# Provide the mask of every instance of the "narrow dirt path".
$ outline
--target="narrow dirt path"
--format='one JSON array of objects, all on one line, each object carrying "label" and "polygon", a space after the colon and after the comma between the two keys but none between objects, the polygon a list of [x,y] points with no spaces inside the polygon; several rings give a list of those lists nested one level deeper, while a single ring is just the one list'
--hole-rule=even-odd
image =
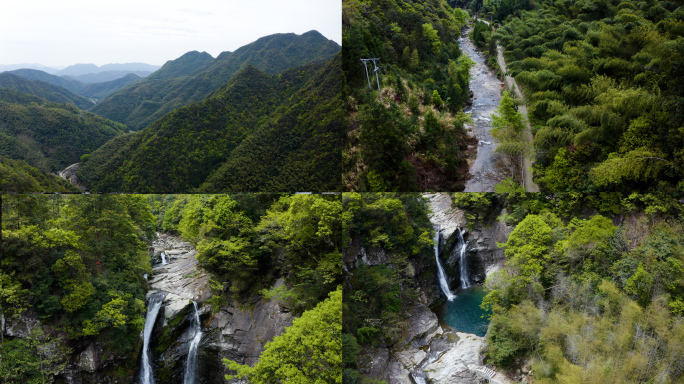
[{"label": "narrow dirt path", "polygon": [[[529,156],[525,156],[523,160],[524,175],[523,176],[523,185],[528,192],[539,192],[539,188],[533,180],[532,168],[532,164]],[[533,143],[533,139],[527,113],[526,105],[522,104],[518,109],[520,113],[524,116],[526,123],[526,127],[523,133],[523,137],[531,146]],[[517,95],[524,98],[523,94],[520,90],[514,78],[506,75],[505,78],[505,82],[509,89],[513,89]],[[505,61],[503,55],[503,47],[497,44],[497,61],[503,73],[505,74],[507,70]]]}]

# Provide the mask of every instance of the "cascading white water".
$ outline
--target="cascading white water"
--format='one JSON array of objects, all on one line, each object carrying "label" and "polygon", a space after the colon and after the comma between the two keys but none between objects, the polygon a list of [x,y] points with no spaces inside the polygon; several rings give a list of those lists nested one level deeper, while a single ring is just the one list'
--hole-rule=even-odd
[{"label": "cascading white water", "polygon": [[458,230],[460,249],[460,258],[459,263],[460,267],[460,271],[461,289],[465,289],[470,287],[468,276],[466,260],[466,252],[467,244],[464,240],[460,228]]},{"label": "cascading white water", "polygon": [[161,257],[162,261],[161,264],[164,265],[167,263],[166,260],[165,256],[166,256],[164,252],[161,252]]},{"label": "cascading white water", "polygon": [[154,324],[156,321],[157,316],[162,305],[163,295],[152,295],[149,300],[143,336],[144,337],[142,359],[140,375],[140,384],[154,384],[154,380],[149,355],[149,346],[150,338]]},{"label": "cascading white water", "polygon": [[197,352],[198,346],[202,336],[198,311],[196,302],[193,301],[194,311],[194,337],[190,343],[183,384],[195,384],[195,380],[197,361]]},{"label": "cascading white water", "polygon": [[434,239],[433,238],[434,244],[434,249],[438,270],[438,275],[441,289],[444,293],[449,301],[453,300],[455,296],[451,292],[449,288],[445,273],[441,265],[439,258],[439,229],[435,228],[436,233]]}]

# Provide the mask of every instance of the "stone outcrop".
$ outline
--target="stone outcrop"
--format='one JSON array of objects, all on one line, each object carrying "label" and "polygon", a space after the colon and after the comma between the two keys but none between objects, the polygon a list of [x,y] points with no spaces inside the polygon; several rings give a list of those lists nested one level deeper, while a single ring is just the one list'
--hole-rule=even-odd
[{"label": "stone outcrop", "polygon": [[79,167],[80,163],[76,163],[69,166],[63,170],[58,173],[58,177],[59,176],[67,180],[74,185],[83,191],[87,191],[89,189],[85,185],[78,180],[76,173]]},{"label": "stone outcrop", "polygon": [[[156,292],[166,292],[161,312],[155,324],[150,347],[153,352],[153,364],[155,375],[169,383],[182,383],[185,364],[189,350],[189,344],[193,335],[191,326],[194,315],[192,301],[197,302],[203,335],[198,348],[198,376],[202,383],[226,383],[224,376],[231,373],[223,364],[223,358],[254,366],[266,344],[292,324],[293,315],[276,300],[265,300],[258,296],[251,296],[238,302],[231,300],[212,311],[211,304],[206,302],[211,296],[208,273],[198,268],[195,248],[175,237],[161,234],[154,244],[150,253],[157,264],[153,267],[154,275],[148,280],[152,289],[148,293],[148,297]],[[161,264],[161,251],[165,254],[166,264]],[[274,286],[284,285],[283,278],[277,280]]]},{"label": "stone outcrop", "polygon": [[[505,384],[512,382],[500,373],[491,378],[482,362],[481,352],[486,340],[473,334],[459,332],[438,321],[438,317],[424,304],[439,302],[441,294],[438,286],[436,272],[429,274],[431,281],[414,281],[418,289],[421,302],[409,311],[406,326],[400,341],[393,345],[363,349],[359,359],[359,369],[364,376],[393,383],[411,383],[415,384],[440,383],[478,384],[485,382]],[[453,288],[459,288],[459,257],[453,257],[455,252],[460,256],[459,230],[468,244],[466,256],[470,283],[483,283],[487,274],[499,268],[505,260],[503,250],[497,247],[496,242],[505,242],[513,228],[501,222],[471,224],[470,229],[464,213],[452,207],[451,194],[426,194],[432,211],[429,219],[440,231],[439,253],[446,266]],[[344,256],[348,273],[353,273],[353,269],[358,261],[361,249],[357,247]],[[427,276],[426,269],[425,265],[422,272]],[[429,268],[437,268],[433,263]]]}]

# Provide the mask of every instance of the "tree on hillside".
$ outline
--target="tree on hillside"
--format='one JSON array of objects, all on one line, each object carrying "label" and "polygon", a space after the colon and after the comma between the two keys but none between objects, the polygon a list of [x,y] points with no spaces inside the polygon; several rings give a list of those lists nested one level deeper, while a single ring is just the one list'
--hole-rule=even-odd
[{"label": "tree on hillside", "polygon": [[339,286],[336,291],[331,292],[328,299],[318,304],[314,309],[304,312],[301,318],[294,319],[292,326],[288,327],[282,335],[277,336],[270,342],[266,343],[264,351],[253,368],[224,358],[224,364],[238,373],[234,375],[226,375],[226,380],[238,379],[247,379],[250,384],[269,384],[281,382],[288,382],[306,384],[342,383],[342,290]]}]

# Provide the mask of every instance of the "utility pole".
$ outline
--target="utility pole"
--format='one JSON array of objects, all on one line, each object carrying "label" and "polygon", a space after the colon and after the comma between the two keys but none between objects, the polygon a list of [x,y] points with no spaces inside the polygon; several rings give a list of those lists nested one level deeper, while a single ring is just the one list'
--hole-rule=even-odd
[{"label": "utility pole", "polygon": [[378,89],[380,91],[378,72],[380,68],[376,65],[378,60],[379,62],[380,58],[370,58],[368,59],[360,59],[364,64],[364,65],[366,72],[369,88],[370,91],[372,89],[370,83],[368,71],[367,64],[368,61],[372,61],[374,65],[374,67],[373,71],[375,72]]}]

